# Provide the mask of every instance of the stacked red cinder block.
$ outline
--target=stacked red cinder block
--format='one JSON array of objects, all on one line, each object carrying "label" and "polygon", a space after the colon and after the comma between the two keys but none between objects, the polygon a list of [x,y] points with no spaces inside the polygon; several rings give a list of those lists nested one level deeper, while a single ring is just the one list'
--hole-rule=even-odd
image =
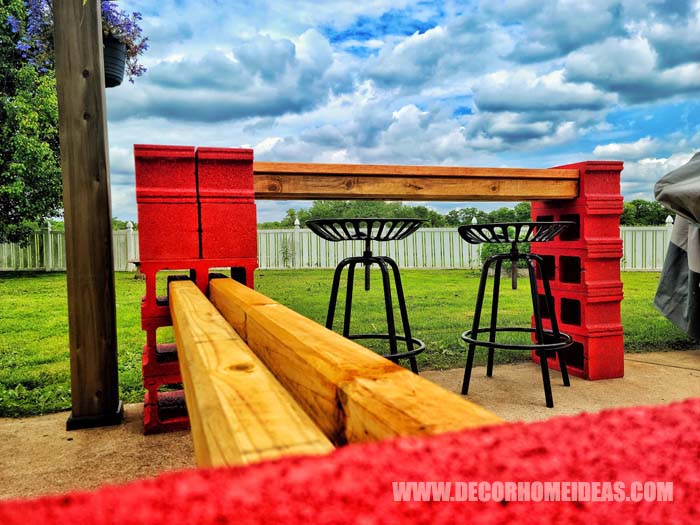
[{"label": "stacked red cinder block", "polygon": [[[570,373],[591,380],[616,378],[624,376],[623,348],[624,344],[620,310],[623,293],[620,275],[620,261],[623,252],[619,229],[620,216],[623,210],[623,199],[620,193],[620,175],[624,165],[620,162],[606,161],[590,161],[558,167],[579,170],[580,178],[579,197],[570,201],[537,201],[532,203],[532,218],[536,221],[571,221],[577,223],[553,241],[546,243],[532,243],[532,252],[544,257],[543,270],[550,279],[556,314],[561,330],[573,336],[574,344],[567,352],[567,367]],[[558,369],[557,359],[549,359],[549,366]],[[536,362],[540,358],[532,355]]]},{"label": "stacked red cinder block", "polygon": [[[184,275],[167,275],[167,282],[173,279],[191,279],[206,294],[211,269],[230,268],[232,277],[253,287],[253,273],[257,266],[256,214],[253,184],[253,151],[249,149],[199,148],[185,146],[135,145],[136,194],[138,207],[140,268],[146,279],[146,293],[141,302],[142,328],[147,334],[141,363],[146,391],[144,406],[144,432],[150,433],[188,428],[189,422],[184,404],[184,396],[175,343],[158,343],[158,329],[172,326],[167,293],[167,284],[157,282],[159,272],[185,270]],[[160,285],[164,294],[158,295]]]}]

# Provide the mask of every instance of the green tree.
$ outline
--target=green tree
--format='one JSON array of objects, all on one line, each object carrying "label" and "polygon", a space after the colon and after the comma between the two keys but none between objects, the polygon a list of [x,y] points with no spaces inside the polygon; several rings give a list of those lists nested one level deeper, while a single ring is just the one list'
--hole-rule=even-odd
[{"label": "green tree", "polygon": [[665,220],[668,215],[676,215],[655,201],[647,201],[640,198],[624,203],[623,213],[621,217],[621,224],[632,226],[646,226],[661,225],[665,224]]},{"label": "green tree", "polygon": [[309,209],[288,210],[287,215],[281,222],[286,226],[291,226],[297,217],[301,223],[309,219],[343,217],[410,218],[421,218],[427,221],[426,225],[432,227],[446,226],[446,220],[441,214],[425,206],[412,206],[394,201],[345,200],[316,200]]},{"label": "green tree", "polygon": [[24,242],[35,225],[44,223],[49,219],[60,214],[61,206],[60,158],[58,140],[58,110],[55,83],[54,71],[38,72],[32,65],[24,61],[16,46],[20,33],[15,32],[7,21],[10,14],[23,22],[27,18],[22,0],[0,0],[0,242]]}]

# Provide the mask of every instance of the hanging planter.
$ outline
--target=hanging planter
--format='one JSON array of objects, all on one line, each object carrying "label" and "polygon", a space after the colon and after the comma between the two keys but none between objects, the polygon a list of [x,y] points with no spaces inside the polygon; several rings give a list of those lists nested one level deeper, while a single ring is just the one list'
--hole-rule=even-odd
[{"label": "hanging planter", "polygon": [[[130,14],[118,8],[116,0],[99,0],[101,7],[104,64],[105,68],[105,87],[115,87],[122,83],[125,75],[131,83],[146,71],[145,67],[139,63],[139,58],[148,48],[148,39],[144,37],[139,23],[143,18],[137,11]],[[54,67],[53,20],[53,5],[58,0],[32,0],[23,2],[26,8],[26,16],[16,17],[12,15],[8,16],[6,21],[12,32],[20,35],[16,47],[22,58],[34,66],[42,73]],[[0,24],[6,23],[0,19]]]},{"label": "hanging planter", "polygon": [[108,88],[119,86],[123,81],[125,69],[127,48],[125,43],[112,36],[106,36],[103,40],[104,69],[105,79],[105,86]]}]

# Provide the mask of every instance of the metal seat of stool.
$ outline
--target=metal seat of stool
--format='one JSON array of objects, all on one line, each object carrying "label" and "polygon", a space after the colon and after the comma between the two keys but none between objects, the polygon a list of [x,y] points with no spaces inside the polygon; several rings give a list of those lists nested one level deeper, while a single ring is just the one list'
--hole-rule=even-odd
[{"label": "metal seat of stool", "polygon": [[[472,328],[460,336],[469,346],[462,388],[463,396],[468,393],[475,348],[479,346],[488,348],[487,377],[491,377],[493,372],[494,349],[535,351],[540,361],[547,408],[553,407],[553,401],[547,361],[548,356],[557,355],[564,385],[570,386],[563,350],[572,345],[572,339],[570,335],[560,332],[555,311],[553,298],[547,274],[543,268],[543,259],[537,254],[523,253],[518,250],[518,243],[529,242],[546,242],[551,240],[573,223],[569,222],[525,222],[519,223],[479,224],[461,226],[458,230],[461,237],[471,244],[491,243],[504,244],[511,244],[511,252],[493,255],[487,258],[482,269]],[[511,261],[514,273],[519,260],[524,260],[527,264],[535,327],[497,327],[497,321],[501,268],[505,260]],[[480,320],[489,268],[495,263],[495,271],[490,324],[488,328],[480,328]],[[496,341],[496,335],[504,333],[529,333],[534,335],[535,342],[531,344],[515,344]],[[543,329],[542,312],[538,291],[535,264],[540,268],[546,310],[549,314],[551,330]],[[479,339],[479,335],[488,333],[488,340]]]},{"label": "metal seat of stool", "polygon": [[[335,313],[341,275],[344,268],[348,267],[343,330],[343,336],[349,339],[384,340],[389,341],[389,353],[383,356],[397,363],[402,359],[408,359],[413,373],[419,373],[415,356],[425,350],[425,343],[412,336],[404,296],[398,265],[393,259],[387,256],[372,255],[371,241],[387,241],[404,239],[416,231],[426,220],[407,218],[384,219],[376,218],[332,218],[306,221],[306,226],[323,239],[334,242],[353,240],[360,240],[365,242],[363,255],[345,258],[338,265],[335,270],[326,321],[326,327],[332,329]],[[365,267],[365,290],[370,290],[370,266],[376,264],[381,269],[387,324],[387,334],[372,333],[350,334],[350,325],[355,267],[361,263]],[[394,318],[389,269],[393,273],[404,335],[396,333]],[[398,340],[406,343],[406,351],[398,352]]]}]

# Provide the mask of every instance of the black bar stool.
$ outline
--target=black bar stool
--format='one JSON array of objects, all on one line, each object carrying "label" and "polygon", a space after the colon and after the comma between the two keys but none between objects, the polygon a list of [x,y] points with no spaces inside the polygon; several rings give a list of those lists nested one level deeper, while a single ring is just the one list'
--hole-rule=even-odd
[{"label": "black bar stool", "polygon": [[[563,350],[572,344],[572,337],[559,331],[551,290],[547,273],[543,268],[543,260],[538,254],[520,253],[517,244],[523,242],[544,242],[552,240],[573,222],[536,222],[526,223],[477,224],[461,226],[458,230],[461,237],[470,244],[493,243],[511,243],[510,253],[496,254],[487,258],[482,269],[472,328],[461,335],[462,339],[469,344],[462,388],[462,396],[468,393],[474,355],[476,346],[488,347],[487,377],[491,377],[493,372],[494,349],[535,351],[540,360],[547,408],[553,407],[553,402],[547,360],[548,356],[557,355],[564,385],[570,386]],[[515,273],[518,261],[525,260],[527,265],[535,327],[497,327],[501,267],[505,260],[510,260]],[[489,268],[495,263],[495,271],[490,324],[488,328],[480,328],[480,320]],[[514,344],[496,341],[496,333],[524,333],[534,334],[535,344]],[[545,304],[541,306],[537,286],[535,262],[540,270],[543,286]],[[544,330],[542,319],[542,306],[546,307],[551,323],[551,330]],[[488,333],[488,340],[480,339],[478,335]],[[512,286],[515,290],[515,276]]]},{"label": "black bar stool", "polygon": [[[415,356],[425,350],[425,343],[412,336],[398,266],[391,257],[373,255],[371,249],[371,241],[387,241],[404,239],[416,231],[425,221],[421,219],[398,218],[394,219],[366,218],[333,218],[306,221],[306,226],[323,239],[334,242],[350,240],[362,240],[366,244],[363,255],[343,259],[338,265],[335,270],[327,315],[326,327],[332,329],[341,275],[344,268],[348,267],[343,330],[343,336],[349,339],[389,340],[389,353],[383,356],[398,364],[400,359],[408,359],[413,373],[419,373]],[[361,263],[365,267],[365,290],[370,290],[370,266],[376,264],[381,269],[388,334],[365,333],[361,334],[350,334],[350,326],[355,268]],[[403,328],[403,335],[397,334],[394,319],[389,270],[393,273]],[[406,351],[398,352],[398,340],[406,343]]]}]

